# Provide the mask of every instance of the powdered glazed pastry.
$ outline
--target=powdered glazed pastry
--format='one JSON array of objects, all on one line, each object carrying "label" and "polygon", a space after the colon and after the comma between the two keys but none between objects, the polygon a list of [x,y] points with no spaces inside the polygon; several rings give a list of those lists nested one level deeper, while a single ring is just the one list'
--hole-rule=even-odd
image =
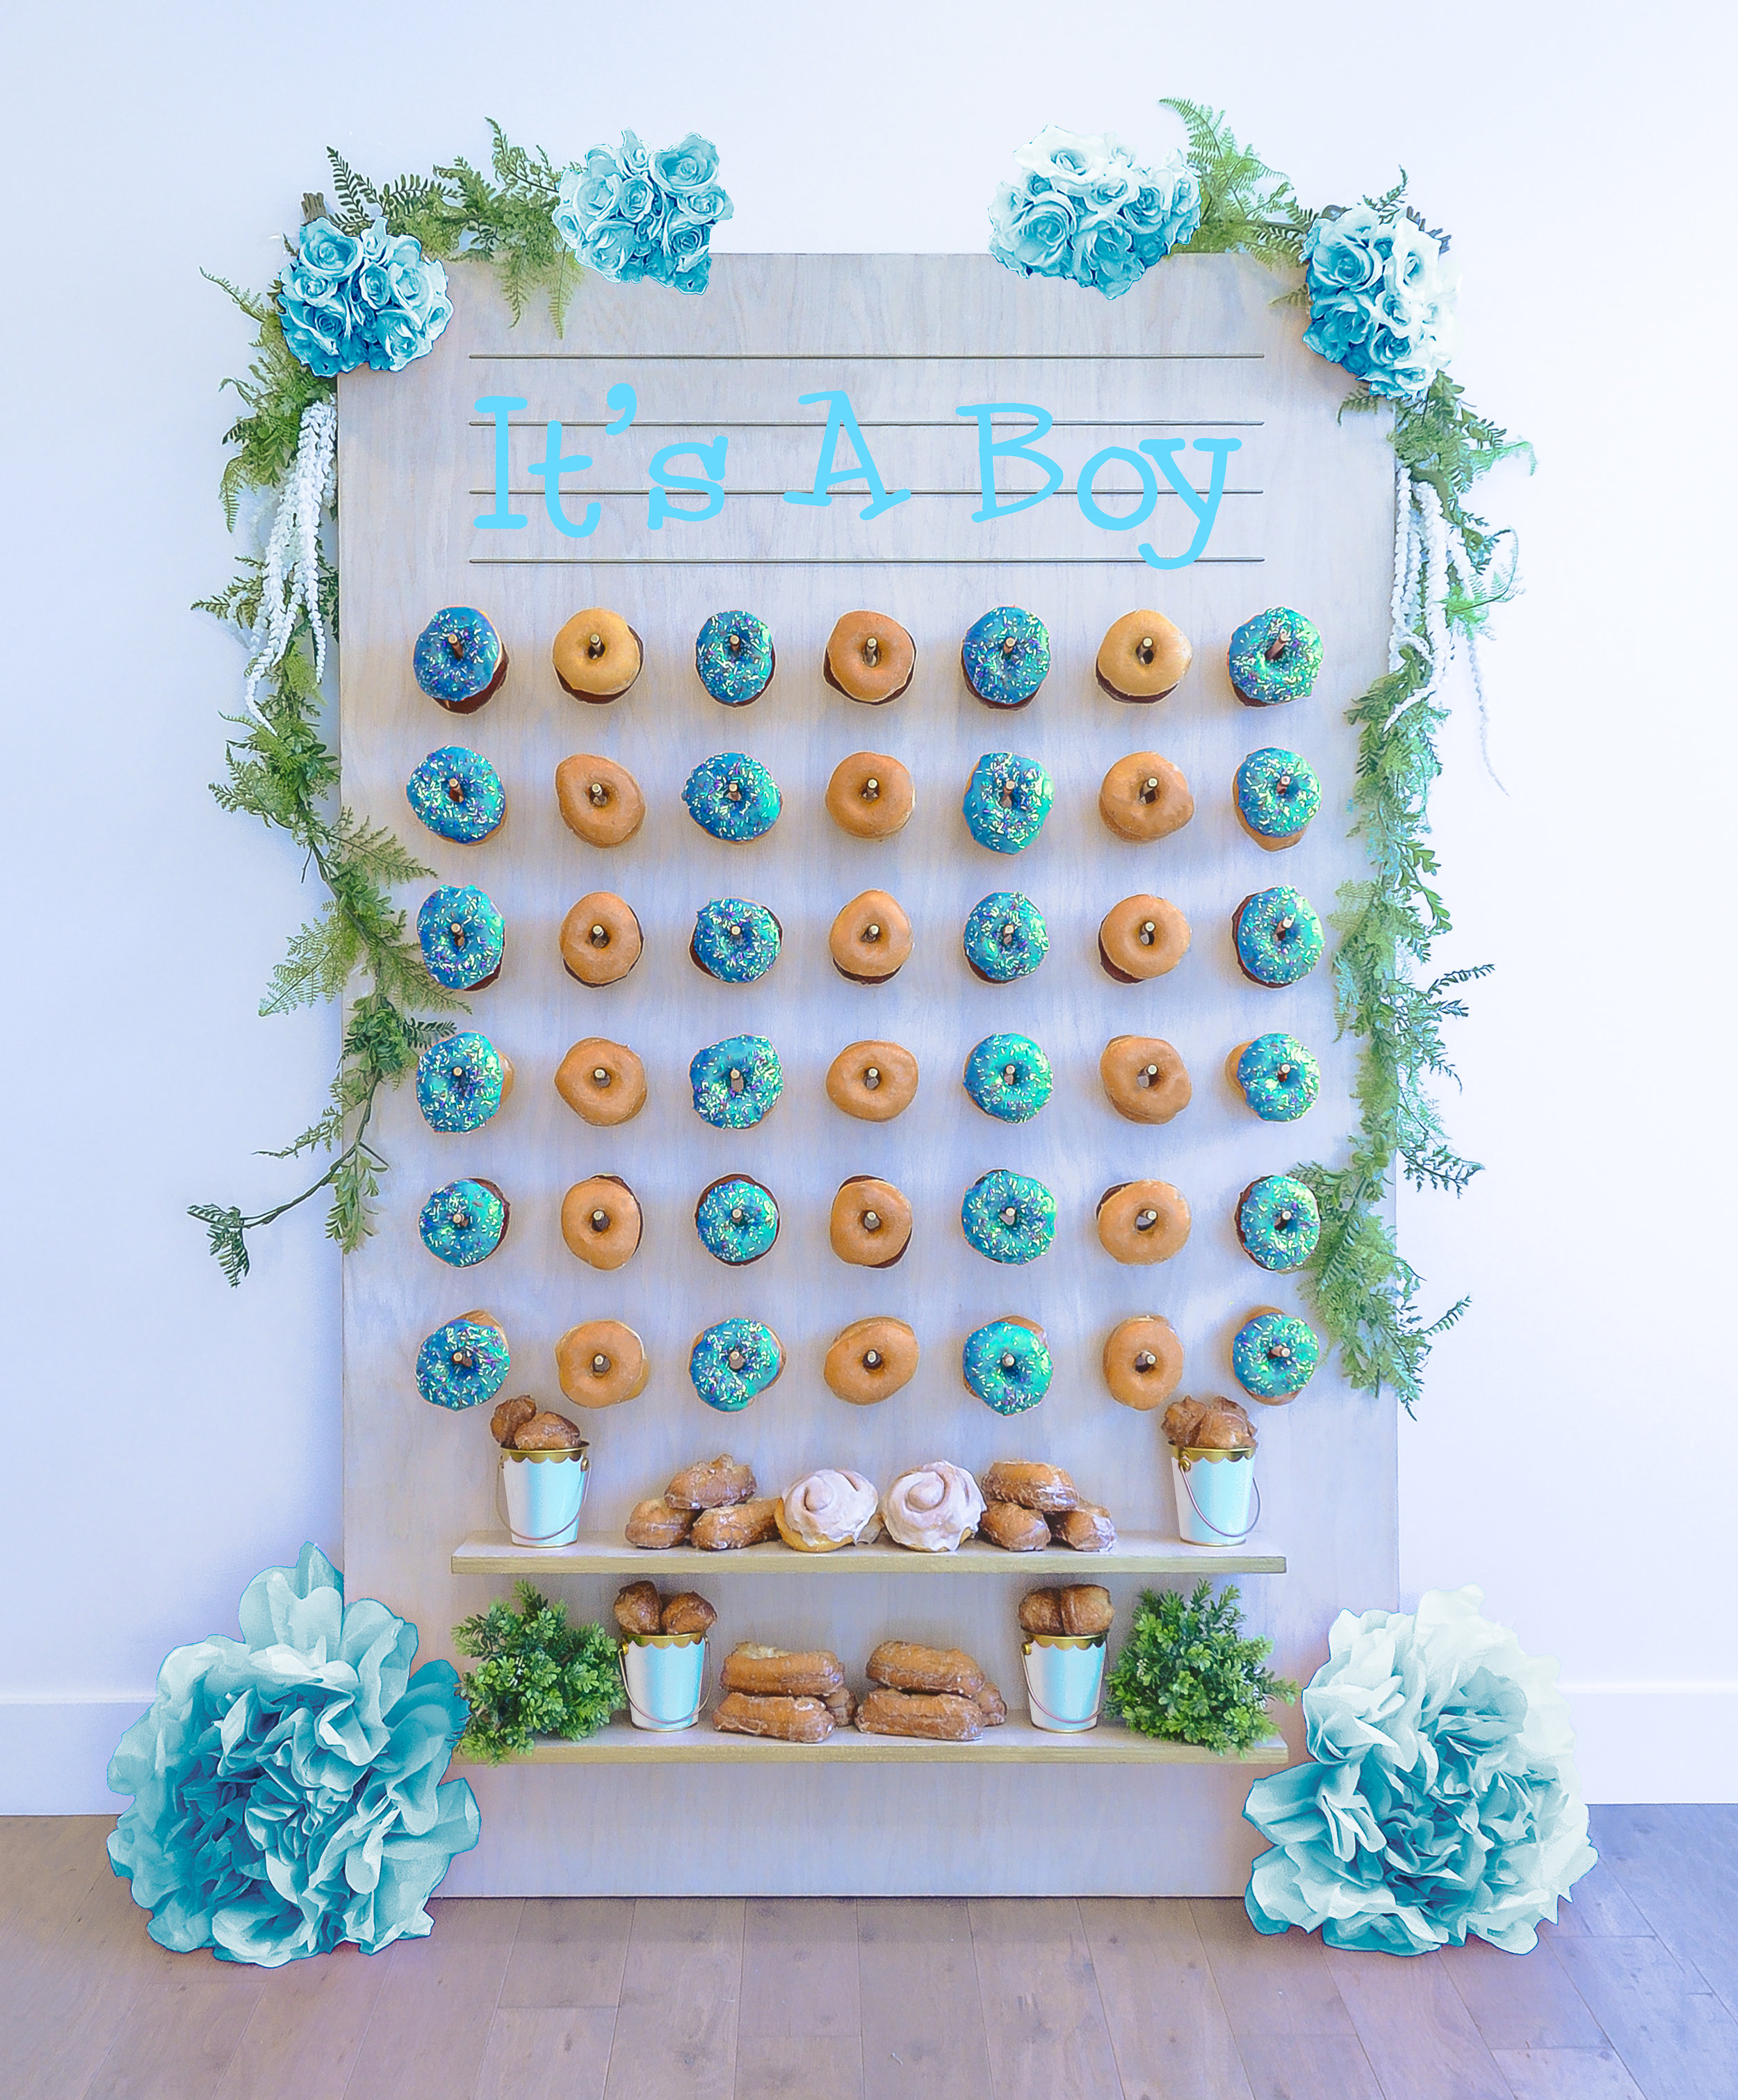
[{"label": "powdered glazed pastry", "polygon": [[1192,1084],[1180,1055],[1162,1039],[1126,1035],[1112,1039],[1101,1054],[1100,1069],[1104,1092],[1118,1114],[1132,1122],[1151,1124],[1165,1124],[1187,1106],[1192,1098]]},{"label": "powdered glazed pastry", "polygon": [[439,1328],[425,1338],[418,1351],[415,1376],[419,1394],[428,1403],[455,1410],[466,1410],[495,1398],[509,1370],[509,1352],[505,1331],[490,1313],[474,1310]]},{"label": "powdered glazed pastry", "polygon": [[882,613],[859,610],[840,616],[826,646],[823,671],[827,683],[855,701],[871,705],[884,704],[898,698],[909,686],[915,672],[915,649],[912,638],[901,624]]},{"label": "powdered glazed pastry", "polygon": [[988,1259],[1006,1264],[1024,1264],[1039,1258],[1051,1246],[1056,1228],[1056,1205],[1052,1192],[1040,1180],[1004,1169],[995,1169],[984,1175],[968,1189],[962,1202],[961,1224],[968,1244]]},{"label": "powdered glazed pastry", "polygon": [[726,1038],[696,1052],[689,1067],[694,1108],[704,1121],[717,1128],[743,1129],[759,1123],[777,1102],[783,1089],[783,1075],[777,1052],[768,1038],[744,1034]]},{"label": "powdered glazed pastry", "polygon": [[1191,1229],[1191,1214],[1186,1200],[1173,1185],[1160,1180],[1146,1179],[1115,1185],[1105,1192],[1097,1206],[1097,1230],[1102,1246],[1117,1261],[1133,1264],[1150,1264],[1171,1259],[1186,1242]]},{"label": "powdered glazed pastry", "polygon": [[1149,610],[1140,610],[1123,615],[1106,631],[1094,664],[1098,685],[1108,695],[1123,702],[1152,703],[1168,696],[1185,674],[1192,660],[1192,645],[1181,630],[1163,615]]},{"label": "powdered glazed pastry", "polygon": [[1317,1098],[1321,1079],[1320,1065],[1312,1053],[1299,1039],[1286,1032],[1265,1034],[1235,1048],[1227,1060],[1227,1073],[1251,1110],[1264,1122],[1291,1122],[1304,1114]]},{"label": "powdered glazed pastry", "polygon": [[630,688],[640,673],[644,657],[640,638],[621,615],[602,607],[587,608],[572,616],[558,632],[552,651],[554,669],[563,689],[574,697],[594,704],[608,704]]},{"label": "powdered glazed pastry", "polygon": [[823,1365],[823,1380],[836,1397],[856,1405],[871,1405],[892,1396],[910,1382],[918,1366],[920,1351],[915,1333],[906,1322],[889,1317],[876,1316],[853,1322],[840,1332],[829,1348]]},{"label": "powdered glazed pastry", "polygon": [[970,912],[964,929],[963,943],[967,962],[975,975],[989,982],[1010,982],[1037,969],[1048,951],[1048,933],[1042,914],[1030,899],[1019,892],[998,892],[984,898]]},{"label": "powdered glazed pastry", "polygon": [[977,1329],[966,1339],[962,1354],[963,1374],[968,1388],[999,1414],[1013,1416],[1041,1403],[1050,1387],[1053,1369],[1043,1330],[1037,1323],[1010,1315]]},{"label": "powdered glazed pastry", "polygon": [[728,1265],[744,1266],[761,1260],[775,1243],[780,1227],[778,1207],[770,1191],[756,1180],[746,1176],[726,1176],[714,1181],[703,1193],[695,1208],[695,1226],[702,1244],[711,1255]]},{"label": "powdered glazed pastry", "polygon": [[1002,1032],[983,1038],[968,1054],[963,1071],[963,1084],[968,1096],[982,1112],[1005,1123],[1024,1123],[1037,1114],[1051,1098],[1054,1079],[1048,1055],[1031,1038],[1017,1033]]},{"label": "powdered glazed pastry", "polygon": [[911,1053],[897,1043],[871,1039],[850,1044],[833,1060],[826,1078],[826,1091],[833,1105],[860,1121],[887,1122],[899,1114],[915,1097],[919,1080],[918,1063]]},{"label": "powdered glazed pastry", "polygon": [[871,1534],[878,1521],[879,1500],[876,1488],[862,1474],[846,1469],[821,1468],[787,1487],[778,1506],[776,1520],[780,1534],[796,1551],[828,1551],[855,1543]]},{"label": "powdered glazed pastry", "polygon": [[1183,1346],[1167,1319],[1158,1314],[1144,1314],[1122,1321],[1106,1339],[1101,1358],[1105,1381],[1113,1399],[1138,1411],[1150,1411],[1167,1401],[1182,1377],[1184,1365]]},{"label": "powdered glazed pastry", "polygon": [[508,1228],[511,1209],[500,1189],[492,1181],[462,1178],[432,1192],[419,1216],[419,1234],[427,1251],[443,1263],[456,1268],[469,1267],[487,1259],[501,1244]]},{"label": "powdered glazed pastry", "polygon": [[567,914],[560,930],[559,951],[567,974],[589,988],[601,988],[620,982],[638,964],[643,948],[643,936],[637,915],[624,899],[611,892],[593,892],[579,899]]},{"label": "powdered glazed pastry", "polygon": [[499,774],[487,759],[463,746],[448,745],[430,753],[410,775],[406,786],[407,799],[414,814],[433,834],[455,843],[475,843],[492,835],[504,820],[507,804]]},{"label": "powdered glazed pastry", "polygon": [[1101,783],[1098,806],[1102,822],[1116,836],[1134,843],[1154,843],[1173,834],[1192,820],[1195,807],[1193,794],[1181,770],[1156,752],[1140,752],[1118,760],[1107,771]]},{"label": "powdered glazed pastry", "polygon": [[1306,898],[1294,887],[1277,887],[1250,894],[1233,914],[1233,934],[1240,970],[1251,982],[1273,988],[1287,988],[1308,974],[1321,958],[1326,942],[1321,920]]},{"label": "powdered glazed pastry", "polygon": [[505,924],[488,895],[474,885],[443,885],[430,893],[418,911],[417,924],[419,944],[428,973],[448,990],[476,991],[492,982],[499,976],[504,956]]},{"label": "powdered glazed pastry", "polygon": [[1233,782],[1233,801],[1240,826],[1254,841],[1268,851],[1282,850],[1297,843],[1321,806],[1321,782],[1312,767],[1296,753],[1281,748],[1264,748],[1248,754],[1238,766]]},{"label": "powdered glazed pastry", "polygon": [[1038,761],[1011,752],[983,753],[975,765],[962,805],[969,832],[977,843],[998,854],[1012,854],[1023,851],[1037,837],[1054,801],[1054,787],[1049,774]]},{"label": "powdered glazed pastry", "polygon": [[1244,1251],[1259,1267],[1273,1273],[1285,1273],[1300,1268],[1311,1258],[1321,1238],[1321,1220],[1315,1195],[1306,1184],[1290,1176],[1272,1175],[1254,1180],[1242,1191],[1236,1213],[1236,1229]]},{"label": "powdered glazed pastry", "polygon": [[775,655],[770,631],[764,620],[747,611],[734,611],[714,614],[704,623],[695,639],[695,667],[700,682],[711,697],[722,704],[735,707],[752,703],[765,690],[775,670]]},{"label": "powdered glazed pastry", "polygon": [[770,1328],[750,1318],[732,1317],[709,1326],[695,1337],[690,1350],[690,1376],[697,1394],[705,1404],[721,1412],[735,1413],[747,1407],[781,1374],[785,1360],[781,1342]]},{"label": "powdered glazed pastry", "polygon": [[639,832],[646,810],[643,794],[633,774],[614,761],[593,754],[580,753],[565,757],[557,766],[554,778],[558,806],[566,827],[586,843],[607,850],[626,843]]},{"label": "powdered glazed pastry", "polygon": [[413,645],[412,667],[419,686],[426,695],[452,712],[466,714],[479,709],[501,686],[508,668],[507,656],[496,629],[486,616],[473,607],[451,606],[437,612]]},{"label": "powdered glazed pastry", "polygon": [[961,661],[966,680],[973,693],[987,704],[1008,710],[1029,705],[1051,669],[1051,641],[1046,624],[1035,615],[1018,607],[994,607],[969,628],[961,646]]},{"label": "powdered glazed pastry", "polygon": [[712,899],[699,911],[690,945],[690,959],[707,974],[721,983],[740,984],[755,982],[765,974],[778,960],[782,943],[782,925],[774,915],[765,907],[744,898]]},{"label": "powdered glazed pastry", "polygon": [[898,1475],[883,1497],[881,1515],[888,1533],[898,1544],[914,1550],[933,1552],[954,1552],[976,1529],[984,1509],[984,1501],[973,1476],[964,1468],[946,1461],[936,1461]]},{"label": "powdered glazed pastry", "polygon": [[562,1207],[560,1229],[571,1254],[593,1268],[607,1272],[621,1268],[637,1251],[644,1228],[638,1200],[625,1181],[613,1174],[599,1174],[575,1185],[567,1191]]},{"label": "powdered glazed pastry", "polygon": [[1251,1396],[1266,1404],[1280,1404],[1292,1398],[1306,1386],[1320,1361],[1320,1341],[1305,1321],[1272,1308],[1259,1308],[1237,1331],[1232,1343],[1233,1370],[1238,1382]]},{"label": "powdered glazed pastry", "polygon": [[1099,928],[1098,950],[1101,966],[1115,982],[1127,983],[1149,981],[1173,970],[1190,946],[1190,928],[1183,913],[1167,899],[1149,893],[1140,893],[1121,900],[1106,914]]},{"label": "powdered glazed pastry", "polygon": [[722,752],[701,762],[690,774],[682,790],[683,801],[695,822],[711,836],[724,842],[739,843],[759,839],[771,829],[782,811],[782,794],[772,776],[757,761],[741,752]]},{"label": "powdered glazed pastry", "polygon": [[828,815],[839,827],[854,837],[872,840],[889,837],[904,828],[915,808],[915,788],[911,773],[900,761],[885,754],[862,751],[842,760],[831,775],[825,799]]},{"label": "powdered glazed pastry", "polygon": [[632,1119],[645,1105],[647,1090],[644,1065],[633,1049],[606,1039],[591,1037],[575,1043],[566,1053],[554,1075],[554,1084],[563,1101],[589,1125],[602,1127],[616,1127]]},{"label": "powdered glazed pastry", "polygon": [[564,1395],[576,1405],[595,1410],[615,1405],[638,1396],[647,1383],[650,1366],[639,1335],[623,1323],[610,1318],[582,1322],[566,1332],[557,1343],[555,1351],[558,1383]]},{"label": "powdered glazed pastry", "polygon": [[871,889],[863,892],[840,910],[829,932],[829,951],[836,969],[852,982],[877,986],[894,977],[909,958],[913,942],[910,919],[898,901],[884,890]]},{"label": "powdered glazed pastry", "polygon": [[1264,706],[1291,702],[1309,695],[1322,661],[1321,633],[1306,617],[1286,607],[1268,610],[1236,628],[1231,638],[1227,660],[1231,682],[1240,699],[1247,705]]},{"label": "powdered glazed pastry", "polygon": [[512,1064],[484,1035],[466,1030],[442,1040],[419,1055],[416,1086],[418,1106],[432,1130],[447,1133],[466,1132],[480,1127],[496,1113],[513,1088]]}]

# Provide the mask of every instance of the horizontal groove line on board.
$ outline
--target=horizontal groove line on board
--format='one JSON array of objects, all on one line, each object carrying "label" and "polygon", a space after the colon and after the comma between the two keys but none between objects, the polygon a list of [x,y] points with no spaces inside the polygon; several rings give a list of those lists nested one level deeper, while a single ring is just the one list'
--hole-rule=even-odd
[{"label": "horizontal groove line on board", "polygon": [[1050,351],[875,353],[850,351],[752,352],[742,351],[660,352],[639,348],[592,352],[474,351],[467,354],[470,361],[522,362],[622,362],[630,360],[639,364],[690,362],[717,364],[751,362],[924,364],[948,363],[1128,363],[1265,361],[1265,353],[1259,351],[1145,353]]},{"label": "horizontal groove line on board", "polygon": [[[468,557],[471,566],[570,566],[593,567],[620,566],[805,567],[833,566],[881,568],[911,566],[986,566],[996,567],[1083,566],[1146,566],[1136,556],[996,555],[945,557],[854,554],[831,557],[790,555],[657,557],[607,556],[539,557]],[[1193,566],[1263,565],[1264,556],[1201,556]]]},{"label": "horizontal groove line on board", "polygon": [[[1265,420],[1245,418],[1180,419],[1145,417],[1055,420],[1052,430],[1264,428]],[[639,430],[668,430],[691,432],[702,421],[711,430],[771,430],[823,434],[825,426],[818,421],[726,420],[697,413],[680,421],[637,420],[632,427]],[[858,426],[865,430],[932,430],[957,433],[969,427],[967,423],[948,421],[880,420],[860,417]],[[607,430],[609,419],[546,419],[509,417],[509,429],[543,431],[549,420],[558,420],[563,430]],[[991,428],[1030,435],[1033,429],[1029,418],[991,418]],[[467,419],[468,428],[492,431],[493,419],[474,417]]]}]

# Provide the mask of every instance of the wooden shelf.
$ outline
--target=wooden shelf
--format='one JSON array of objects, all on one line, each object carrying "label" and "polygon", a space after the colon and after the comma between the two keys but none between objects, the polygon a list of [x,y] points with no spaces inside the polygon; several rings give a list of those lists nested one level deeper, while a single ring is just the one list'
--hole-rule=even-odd
[{"label": "wooden shelf", "polygon": [[906,1573],[1097,1581],[1121,1575],[1197,1577],[1217,1573],[1284,1573],[1285,1554],[1259,1537],[1235,1548],[1202,1547],[1150,1534],[1125,1534],[1109,1551],[1094,1554],[1056,1547],[1014,1554],[973,1538],[954,1554],[926,1554],[888,1543],[849,1547],[831,1553],[798,1553],[779,1541],[727,1551],[703,1552],[691,1546],[642,1550],[618,1539],[582,1537],[575,1546],[554,1548],[515,1547],[504,1530],[470,1533],[450,1556],[452,1573],[473,1576],[605,1574],[628,1579],[668,1574],[686,1582],[723,1574],[880,1575]]},{"label": "wooden shelf", "polygon": [[791,1744],[718,1732],[706,1715],[691,1729],[672,1735],[638,1730],[622,1719],[614,1720],[593,1737],[578,1742],[544,1738],[510,1762],[516,1763],[582,1764],[650,1762],[739,1765],[789,1762],[894,1764],[955,1762],[972,1763],[1054,1763],[1283,1766],[1290,1755],[1281,1738],[1272,1736],[1245,1753],[1218,1754],[1189,1744],[1153,1740],[1106,1718],[1092,1731],[1070,1736],[1035,1729],[1021,1712],[1012,1711],[1008,1721],[974,1743],[951,1743],[864,1734],[854,1727],[836,1730],[827,1742],[817,1745]]}]

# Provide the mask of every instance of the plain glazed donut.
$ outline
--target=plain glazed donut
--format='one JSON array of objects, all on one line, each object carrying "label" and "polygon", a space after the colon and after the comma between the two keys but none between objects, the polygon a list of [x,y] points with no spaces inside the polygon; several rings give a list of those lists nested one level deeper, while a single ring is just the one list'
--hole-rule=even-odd
[{"label": "plain glazed donut", "polygon": [[614,761],[593,754],[580,753],[564,758],[555,770],[555,789],[559,812],[567,827],[584,841],[598,848],[613,848],[631,840],[642,827],[646,808],[643,794],[633,774]]},{"label": "plain glazed donut", "polygon": [[889,1317],[878,1316],[856,1321],[840,1330],[828,1349],[823,1365],[823,1380],[836,1397],[855,1405],[869,1405],[886,1399],[907,1384],[917,1370],[920,1351],[915,1332],[906,1322]]},{"label": "plain glazed donut", "polygon": [[644,658],[641,639],[620,615],[598,607],[576,613],[558,632],[552,652],[554,672],[563,689],[573,697],[595,704],[607,704],[629,689],[640,673]]},{"label": "plain glazed donut", "polygon": [[1125,702],[1149,704],[1166,698],[1186,673],[1192,660],[1192,645],[1179,628],[1155,611],[1138,610],[1124,615],[1109,627],[1098,651],[1095,666],[1097,684],[1109,697]]},{"label": "plain glazed donut", "polygon": [[640,1205],[629,1185],[618,1176],[601,1173],[574,1185],[567,1192],[561,1209],[561,1231],[571,1253],[598,1270],[611,1271],[622,1267],[638,1249],[644,1225]]},{"label": "plain glazed donut", "polygon": [[610,892],[588,893],[571,908],[561,928],[559,946],[564,968],[572,978],[589,988],[601,988],[621,980],[634,968],[642,952],[643,939],[637,916],[623,899]]},{"label": "plain glazed donut", "polygon": [[567,1105],[588,1124],[601,1127],[615,1127],[633,1119],[645,1105],[647,1089],[643,1063],[632,1049],[605,1039],[590,1038],[575,1043],[565,1055],[554,1077],[556,1089]]},{"label": "plain glazed donut", "polygon": [[1101,1057],[1101,1078],[1105,1096],[1117,1112],[1127,1120],[1151,1125],[1167,1123],[1190,1103],[1193,1086],[1181,1057],[1172,1046],[1161,1039],[1124,1035],[1110,1039]]},{"label": "plain glazed donut", "polygon": [[832,1202],[829,1229],[832,1250],[842,1260],[857,1266],[881,1269],[890,1268],[903,1257],[910,1242],[913,1217],[909,1199],[893,1185],[877,1177],[859,1174],[842,1182]]},{"label": "plain glazed donut", "polygon": [[1099,958],[1107,974],[1118,982],[1131,983],[1153,979],[1168,973],[1182,960],[1190,944],[1190,929],[1182,912],[1168,901],[1148,893],[1127,898],[1112,907],[1101,922],[1098,938]]},{"label": "plain glazed donut", "polygon": [[911,773],[899,761],[884,754],[861,751],[842,760],[831,775],[824,802],[832,821],[850,836],[867,839],[884,838],[898,833],[907,823],[915,806],[915,789]]},{"label": "plain glazed donut", "polygon": [[1184,1370],[1184,1348],[1170,1322],[1161,1315],[1148,1314],[1125,1319],[1112,1331],[1104,1344],[1102,1363],[1105,1382],[1114,1400],[1137,1411],[1149,1411],[1166,1403],[1180,1382]]},{"label": "plain glazed donut", "polygon": [[845,613],[836,621],[826,647],[823,669],[827,683],[849,698],[866,704],[880,705],[898,699],[910,686],[915,672],[915,647],[909,632],[887,615],[867,610]]},{"label": "plain glazed donut", "polygon": [[894,976],[910,956],[912,943],[911,921],[901,906],[884,890],[866,890],[840,910],[829,933],[829,948],[835,967],[847,980],[867,985],[880,984]]},{"label": "plain glazed donut", "polygon": [[1159,1180],[1145,1180],[1114,1185],[1099,1200],[1096,1218],[1098,1234],[1104,1248],[1119,1263],[1146,1265],[1167,1260],[1178,1252],[1188,1239],[1192,1222],[1187,1201],[1172,1185]]},{"label": "plain glazed donut", "polygon": [[919,1071],[916,1058],[902,1046],[890,1042],[873,1040],[851,1043],[834,1059],[827,1073],[826,1090],[834,1105],[858,1119],[880,1123],[891,1120],[909,1106],[918,1089]]},{"label": "plain glazed donut", "polygon": [[1104,825],[1119,838],[1136,843],[1152,843],[1173,834],[1191,821],[1195,811],[1194,797],[1180,769],[1157,752],[1140,752],[1120,758],[1105,773],[1097,803]]},{"label": "plain glazed donut", "polygon": [[607,1407],[635,1397],[644,1390],[649,1377],[649,1365],[641,1339],[633,1330],[618,1321],[602,1319],[581,1323],[567,1330],[555,1344],[558,1381],[565,1396],[575,1405],[593,1409]]}]

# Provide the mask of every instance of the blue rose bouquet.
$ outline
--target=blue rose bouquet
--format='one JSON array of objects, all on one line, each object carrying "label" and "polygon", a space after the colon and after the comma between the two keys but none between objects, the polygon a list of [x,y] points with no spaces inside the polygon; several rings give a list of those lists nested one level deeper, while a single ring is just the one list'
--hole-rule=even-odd
[{"label": "blue rose bouquet", "polygon": [[677,144],[650,154],[632,130],[623,130],[620,148],[593,146],[582,164],[569,167],[561,177],[554,219],[558,232],[582,265],[620,283],[650,280],[693,295],[704,292],[709,280],[711,229],[734,214],[733,203],[717,181],[717,148],[692,131]]},{"label": "blue rose bouquet", "polygon": [[1256,1781],[1244,1813],[1273,1846],[1253,1862],[1245,1907],[1258,1930],[1272,1935],[1296,1925],[1339,1948],[1410,1955],[1477,1935],[1511,1952],[1531,1950],[1539,1921],[1556,1918],[1558,1901],[1595,1862],[1573,1761],[1573,1736],[1552,1661],[1526,1657],[1511,1631],[1480,1617],[1482,1592],[1473,1587],[1425,1595],[1415,1614],[1342,1612],[1330,1633],[1330,1657],[1302,1696],[1310,1762]]},{"label": "blue rose bouquet", "polygon": [[1445,260],[1444,242],[1404,214],[1387,217],[1367,202],[1318,218],[1307,228],[1303,244],[1311,319],[1303,340],[1311,349],[1344,368],[1374,395],[1403,399],[1422,396],[1449,355],[1458,267]]},{"label": "blue rose bouquet", "polygon": [[1189,240],[1200,224],[1202,201],[1200,182],[1193,170],[1178,161],[1155,170],[1139,167],[1127,148],[1109,134],[1082,136],[1050,126],[1014,155],[1021,179],[1000,185],[990,206],[991,255],[1021,276],[1067,276],[1112,298],[1125,294],[1151,265]]},{"label": "blue rose bouquet", "polygon": [[296,257],[281,276],[277,306],[285,341],[294,355],[318,376],[332,377],[367,364],[372,369],[395,372],[428,352],[453,315],[444,267],[426,256],[415,237],[390,234],[378,223],[358,236],[345,233],[322,216],[303,227]]},{"label": "blue rose bouquet", "polygon": [[218,1959],[273,1967],[351,1941],[368,1952],[433,1929],[425,1904],[456,1855],[477,1843],[481,1821],[468,1783],[440,1780],[469,1713],[452,1665],[436,1661],[412,1672],[417,1630],[373,1599],[344,1604],[342,1575],[309,1543],[293,1568],[271,1568],[249,1582],[240,1602],[240,1642],[218,1636],[172,1652],[161,1665],[154,1704],[125,1734],[108,1770],[111,1789],[135,1797],[108,1841],[115,1873],[130,1879],[135,1901],[153,1913],[150,1936],[174,1952],[210,1947]]}]

